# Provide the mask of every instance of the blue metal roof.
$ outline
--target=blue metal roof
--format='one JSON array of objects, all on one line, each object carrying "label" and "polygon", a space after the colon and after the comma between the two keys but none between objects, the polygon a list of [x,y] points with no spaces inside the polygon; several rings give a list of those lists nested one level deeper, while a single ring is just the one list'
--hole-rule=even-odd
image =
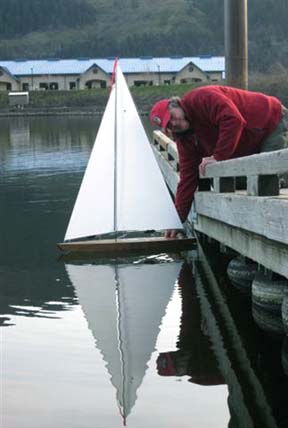
[{"label": "blue metal roof", "polygon": [[[0,66],[6,67],[12,75],[17,76],[45,75],[82,74],[94,64],[98,65],[101,68],[108,74],[112,73],[114,58],[96,59],[83,57],[76,59],[64,59],[50,58],[43,60],[26,60],[22,59],[11,61],[0,61]],[[217,71],[222,72],[225,70],[225,57],[202,56],[196,57],[182,57],[178,56],[170,57],[149,57],[130,58],[120,58],[120,66],[124,74],[132,73],[153,72],[178,72],[191,62],[205,72]]]}]

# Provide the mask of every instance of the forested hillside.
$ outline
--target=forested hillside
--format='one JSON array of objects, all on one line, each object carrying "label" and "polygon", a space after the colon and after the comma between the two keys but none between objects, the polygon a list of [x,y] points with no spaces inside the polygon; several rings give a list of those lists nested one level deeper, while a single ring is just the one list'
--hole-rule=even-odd
[{"label": "forested hillside", "polygon": [[1,38],[14,38],[34,32],[40,32],[52,30],[59,30],[67,28],[81,28],[81,26],[86,25],[93,22],[96,17],[96,13],[95,8],[84,0],[0,0],[0,34]]},{"label": "forested hillside", "polygon": [[[61,57],[68,58],[83,56],[100,57],[120,55],[127,57],[151,55],[155,56],[186,55],[190,56],[203,54],[224,55],[224,0],[67,0],[0,0],[0,59]],[[288,8],[288,0],[248,0],[249,20],[249,36],[250,68],[268,72],[272,62],[279,67],[288,67],[288,28],[286,23]]]}]

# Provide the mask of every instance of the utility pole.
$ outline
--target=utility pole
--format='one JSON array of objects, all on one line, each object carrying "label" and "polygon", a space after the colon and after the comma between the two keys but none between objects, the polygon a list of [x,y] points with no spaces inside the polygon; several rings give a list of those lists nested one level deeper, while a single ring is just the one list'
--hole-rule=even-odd
[{"label": "utility pole", "polygon": [[34,88],[33,73],[33,67],[31,67],[31,86],[32,92]]},{"label": "utility pole", "polygon": [[224,12],[225,34],[225,61],[226,79],[227,85],[244,89],[248,89],[248,34],[247,11],[247,0],[224,0]]},{"label": "utility pole", "polygon": [[157,65],[158,71],[158,84],[160,87],[161,83],[160,70],[160,65]]}]

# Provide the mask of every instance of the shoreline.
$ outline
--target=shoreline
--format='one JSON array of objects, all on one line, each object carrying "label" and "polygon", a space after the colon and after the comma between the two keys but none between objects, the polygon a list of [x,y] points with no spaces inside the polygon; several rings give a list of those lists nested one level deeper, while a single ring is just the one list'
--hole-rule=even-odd
[{"label": "shoreline", "polygon": [[83,116],[86,115],[92,116],[90,115],[101,116],[105,110],[98,110],[91,108],[75,108],[77,109],[64,107],[32,108],[25,108],[25,107],[21,109],[11,108],[4,109],[0,109],[0,117],[6,117],[29,116],[53,116],[64,115],[62,116],[71,115],[79,115]]},{"label": "shoreline", "polygon": [[[43,116],[103,116],[104,110],[102,111],[90,109],[84,109],[86,108],[81,109],[57,108],[49,108],[47,109],[33,109],[11,110],[0,110],[0,118],[11,117],[21,117],[26,116],[24,117]],[[139,111],[139,116],[148,116],[149,113],[146,111]]]}]

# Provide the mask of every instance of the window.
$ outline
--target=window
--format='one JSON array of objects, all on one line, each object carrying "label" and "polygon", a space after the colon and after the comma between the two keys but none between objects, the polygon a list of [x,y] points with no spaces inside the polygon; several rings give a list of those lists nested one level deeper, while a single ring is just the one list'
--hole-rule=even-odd
[{"label": "window", "polygon": [[107,86],[107,82],[102,80],[100,84],[101,88],[106,88]]},{"label": "window", "polygon": [[151,86],[153,85],[153,81],[145,81],[140,80],[138,81],[134,81],[134,86],[138,87],[141,86]]},{"label": "window", "polygon": [[69,82],[69,89],[72,90],[76,88],[76,82]]},{"label": "window", "polygon": [[193,82],[202,82],[202,79],[198,78],[188,78],[186,79],[181,79],[180,82],[181,84],[185,84]]},{"label": "window", "polygon": [[93,74],[98,74],[98,68],[94,67],[96,68],[93,68]]},{"label": "window", "polygon": [[58,90],[58,83],[56,82],[51,82],[49,85],[49,89],[52,90]]},{"label": "window", "polygon": [[43,82],[40,82],[39,85],[40,90],[47,90],[48,88],[48,84]]},{"label": "window", "polygon": [[24,91],[28,91],[29,89],[29,83],[23,83],[22,86],[22,90]]},{"label": "window", "polygon": [[194,66],[193,65],[189,65],[188,70],[189,72],[193,72],[194,70]]}]

